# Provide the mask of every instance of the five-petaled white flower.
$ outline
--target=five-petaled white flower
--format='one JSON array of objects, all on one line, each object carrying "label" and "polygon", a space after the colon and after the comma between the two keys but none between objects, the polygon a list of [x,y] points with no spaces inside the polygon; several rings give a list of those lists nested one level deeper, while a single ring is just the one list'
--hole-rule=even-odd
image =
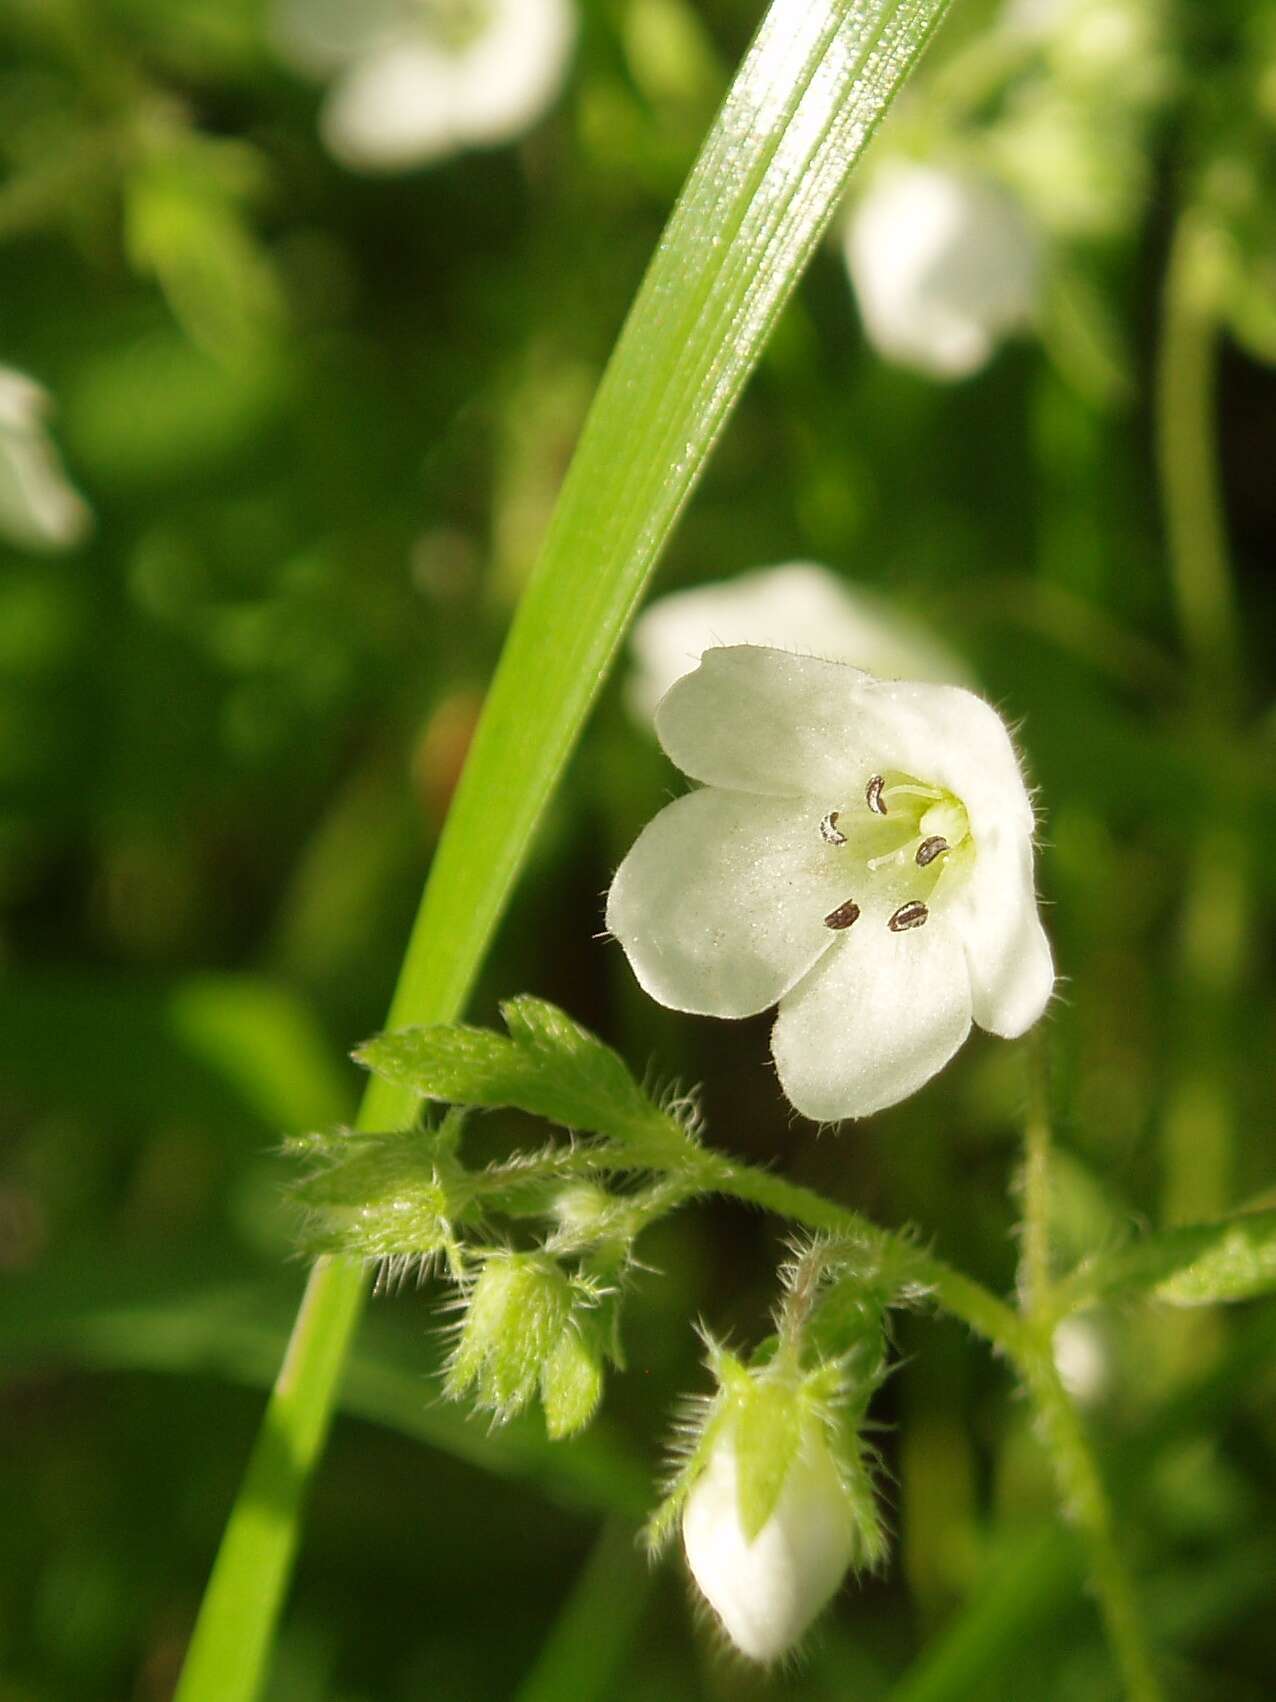
[{"label": "five-petaled white flower", "polygon": [[51,550],[70,548],[82,540],[92,520],[88,506],[68,480],[46,428],[51,406],[47,392],[30,378],[12,368],[0,367],[0,535],[24,549]]},{"label": "five-petaled white flower", "polygon": [[630,648],[636,665],[626,685],[626,701],[639,724],[649,728],[657,704],[677,679],[693,670],[708,646],[763,644],[849,662],[878,676],[969,684],[970,670],[955,653],[883,596],[849,583],[818,563],[799,561],[749,572],[660,597],[644,610],[633,625]]},{"label": "five-petaled white flower", "polygon": [[1037,304],[1041,244],[1025,212],[1009,193],[985,177],[923,164],[890,161],[878,170],[844,230],[844,255],[869,341],[882,356],[937,378],[959,379],[973,374],[987,362],[1001,338],[1027,325]]},{"label": "five-petaled white flower", "polygon": [[346,165],[365,172],[395,172],[428,163],[468,147],[502,145],[529,129],[556,97],[566,73],[577,32],[573,0],[357,0],[276,0],[275,35],[282,52],[300,71],[336,78],[319,120],[326,145]]},{"label": "five-petaled white flower", "polygon": [[672,1009],[724,1017],[747,1017],[780,1002],[772,1043],[781,1086],[799,1112],[821,1122],[863,1116],[908,1097],[951,1058],[975,1023],[1006,1038],[1019,1035],[1040,1017],[1052,990],[1054,969],[1033,893],[1032,812],[1011,740],[999,716],[980,698],[956,686],[880,681],[850,666],[744,645],[707,650],[699,668],[675,684],[656,711],[656,733],[673,763],[703,786],[669,805],[644,830],[617,872],[608,898],[607,921],[646,992]]}]

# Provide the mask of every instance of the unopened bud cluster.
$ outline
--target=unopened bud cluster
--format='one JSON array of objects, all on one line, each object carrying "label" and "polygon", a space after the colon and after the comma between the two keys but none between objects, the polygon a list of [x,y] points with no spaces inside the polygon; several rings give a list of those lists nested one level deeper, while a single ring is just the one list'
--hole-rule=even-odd
[{"label": "unopened bud cluster", "polygon": [[554,1259],[542,1252],[495,1250],[485,1255],[479,1275],[461,1288],[462,1317],[447,1373],[446,1392],[455,1398],[471,1392],[477,1404],[504,1421],[522,1409],[539,1393],[550,1437],[559,1438],[587,1425],[602,1395],[605,1359],[597,1314],[605,1295],[585,1278],[569,1276]]}]

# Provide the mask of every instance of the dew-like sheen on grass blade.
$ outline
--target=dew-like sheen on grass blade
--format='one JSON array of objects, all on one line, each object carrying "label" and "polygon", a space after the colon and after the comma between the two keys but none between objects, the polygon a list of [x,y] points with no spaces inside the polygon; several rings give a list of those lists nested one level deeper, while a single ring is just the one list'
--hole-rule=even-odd
[{"label": "dew-like sheen on grass blade", "polygon": [[[438,850],[392,1003],[390,1027],[453,1021],[459,1014],[541,815],[662,548],[785,304],[835,210],[852,167],[944,14],[950,0],[774,0],[732,84],[645,277],[586,422],[541,554],[511,629]],[[357,1266],[323,1262],[316,1267],[205,1597],[178,1692],[178,1702],[248,1702],[260,1689],[274,1626],[298,1538],[297,1521],[307,1481],[322,1447],[345,1354],[361,1308],[364,1276]],[[409,1090],[376,1080],[365,1095],[359,1126],[389,1128],[407,1120],[414,1104]]]}]

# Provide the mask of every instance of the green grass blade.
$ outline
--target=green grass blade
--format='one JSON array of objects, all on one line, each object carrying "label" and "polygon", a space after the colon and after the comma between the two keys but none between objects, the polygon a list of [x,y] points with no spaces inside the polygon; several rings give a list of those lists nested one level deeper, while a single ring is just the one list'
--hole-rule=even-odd
[{"label": "green grass blade", "polygon": [[544,808],[653,568],[783,308],[835,210],[850,170],[945,10],[949,0],[776,0],[746,56],[658,247],[592,406],[539,558],[509,635],[433,868],[394,1015],[395,1024],[451,1020],[461,1007]]},{"label": "green grass blade", "polygon": [[[539,559],[505,646],[430,875],[391,1007],[389,1026],[448,1022],[459,1015],[539,820],[656,561],[787,299],[831,218],[852,167],[942,17],[950,0],[774,0],[734,81],[657,250],[592,406]],[[259,1690],[290,1567],[306,1483],[323,1445],[342,1364],[363,1302],[363,1277],[354,1267],[320,1260],[311,1276],[294,1335],[215,1566],[177,1693],[177,1702],[248,1702]],[[391,1127],[408,1119],[414,1103],[406,1090],[374,1081],[360,1109],[361,1128]]]}]

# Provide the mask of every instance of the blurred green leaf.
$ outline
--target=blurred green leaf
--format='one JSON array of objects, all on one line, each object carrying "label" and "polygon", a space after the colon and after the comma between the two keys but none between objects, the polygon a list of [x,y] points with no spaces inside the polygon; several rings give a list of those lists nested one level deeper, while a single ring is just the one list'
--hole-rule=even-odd
[{"label": "blurred green leaf", "polygon": [[1078,1310],[1145,1292],[1176,1306],[1195,1306],[1249,1299],[1276,1289],[1276,1211],[1260,1211],[1211,1224],[1179,1227],[1143,1237],[1133,1244],[1092,1257],[1060,1285],[1055,1297],[1062,1311]]},{"label": "blurred green leaf", "polygon": [[[12,1371],[72,1367],[109,1371],[140,1370],[194,1377],[214,1377],[258,1388],[270,1387],[285,1345],[296,1288],[249,1279],[229,1280],[211,1273],[202,1287],[188,1256],[178,1267],[119,1262],[86,1293],[83,1274],[84,1249],[74,1262],[7,1282],[0,1293],[0,1357]],[[645,1470],[603,1421],[567,1448],[553,1446],[537,1418],[515,1419],[496,1432],[438,1401],[424,1371],[440,1369],[423,1357],[420,1331],[375,1318],[369,1320],[348,1365],[340,1403],[347,1414],[391,1429],[496,1475],[523,1479],[565,1504],[641,1518],[653,1499]]]}]

